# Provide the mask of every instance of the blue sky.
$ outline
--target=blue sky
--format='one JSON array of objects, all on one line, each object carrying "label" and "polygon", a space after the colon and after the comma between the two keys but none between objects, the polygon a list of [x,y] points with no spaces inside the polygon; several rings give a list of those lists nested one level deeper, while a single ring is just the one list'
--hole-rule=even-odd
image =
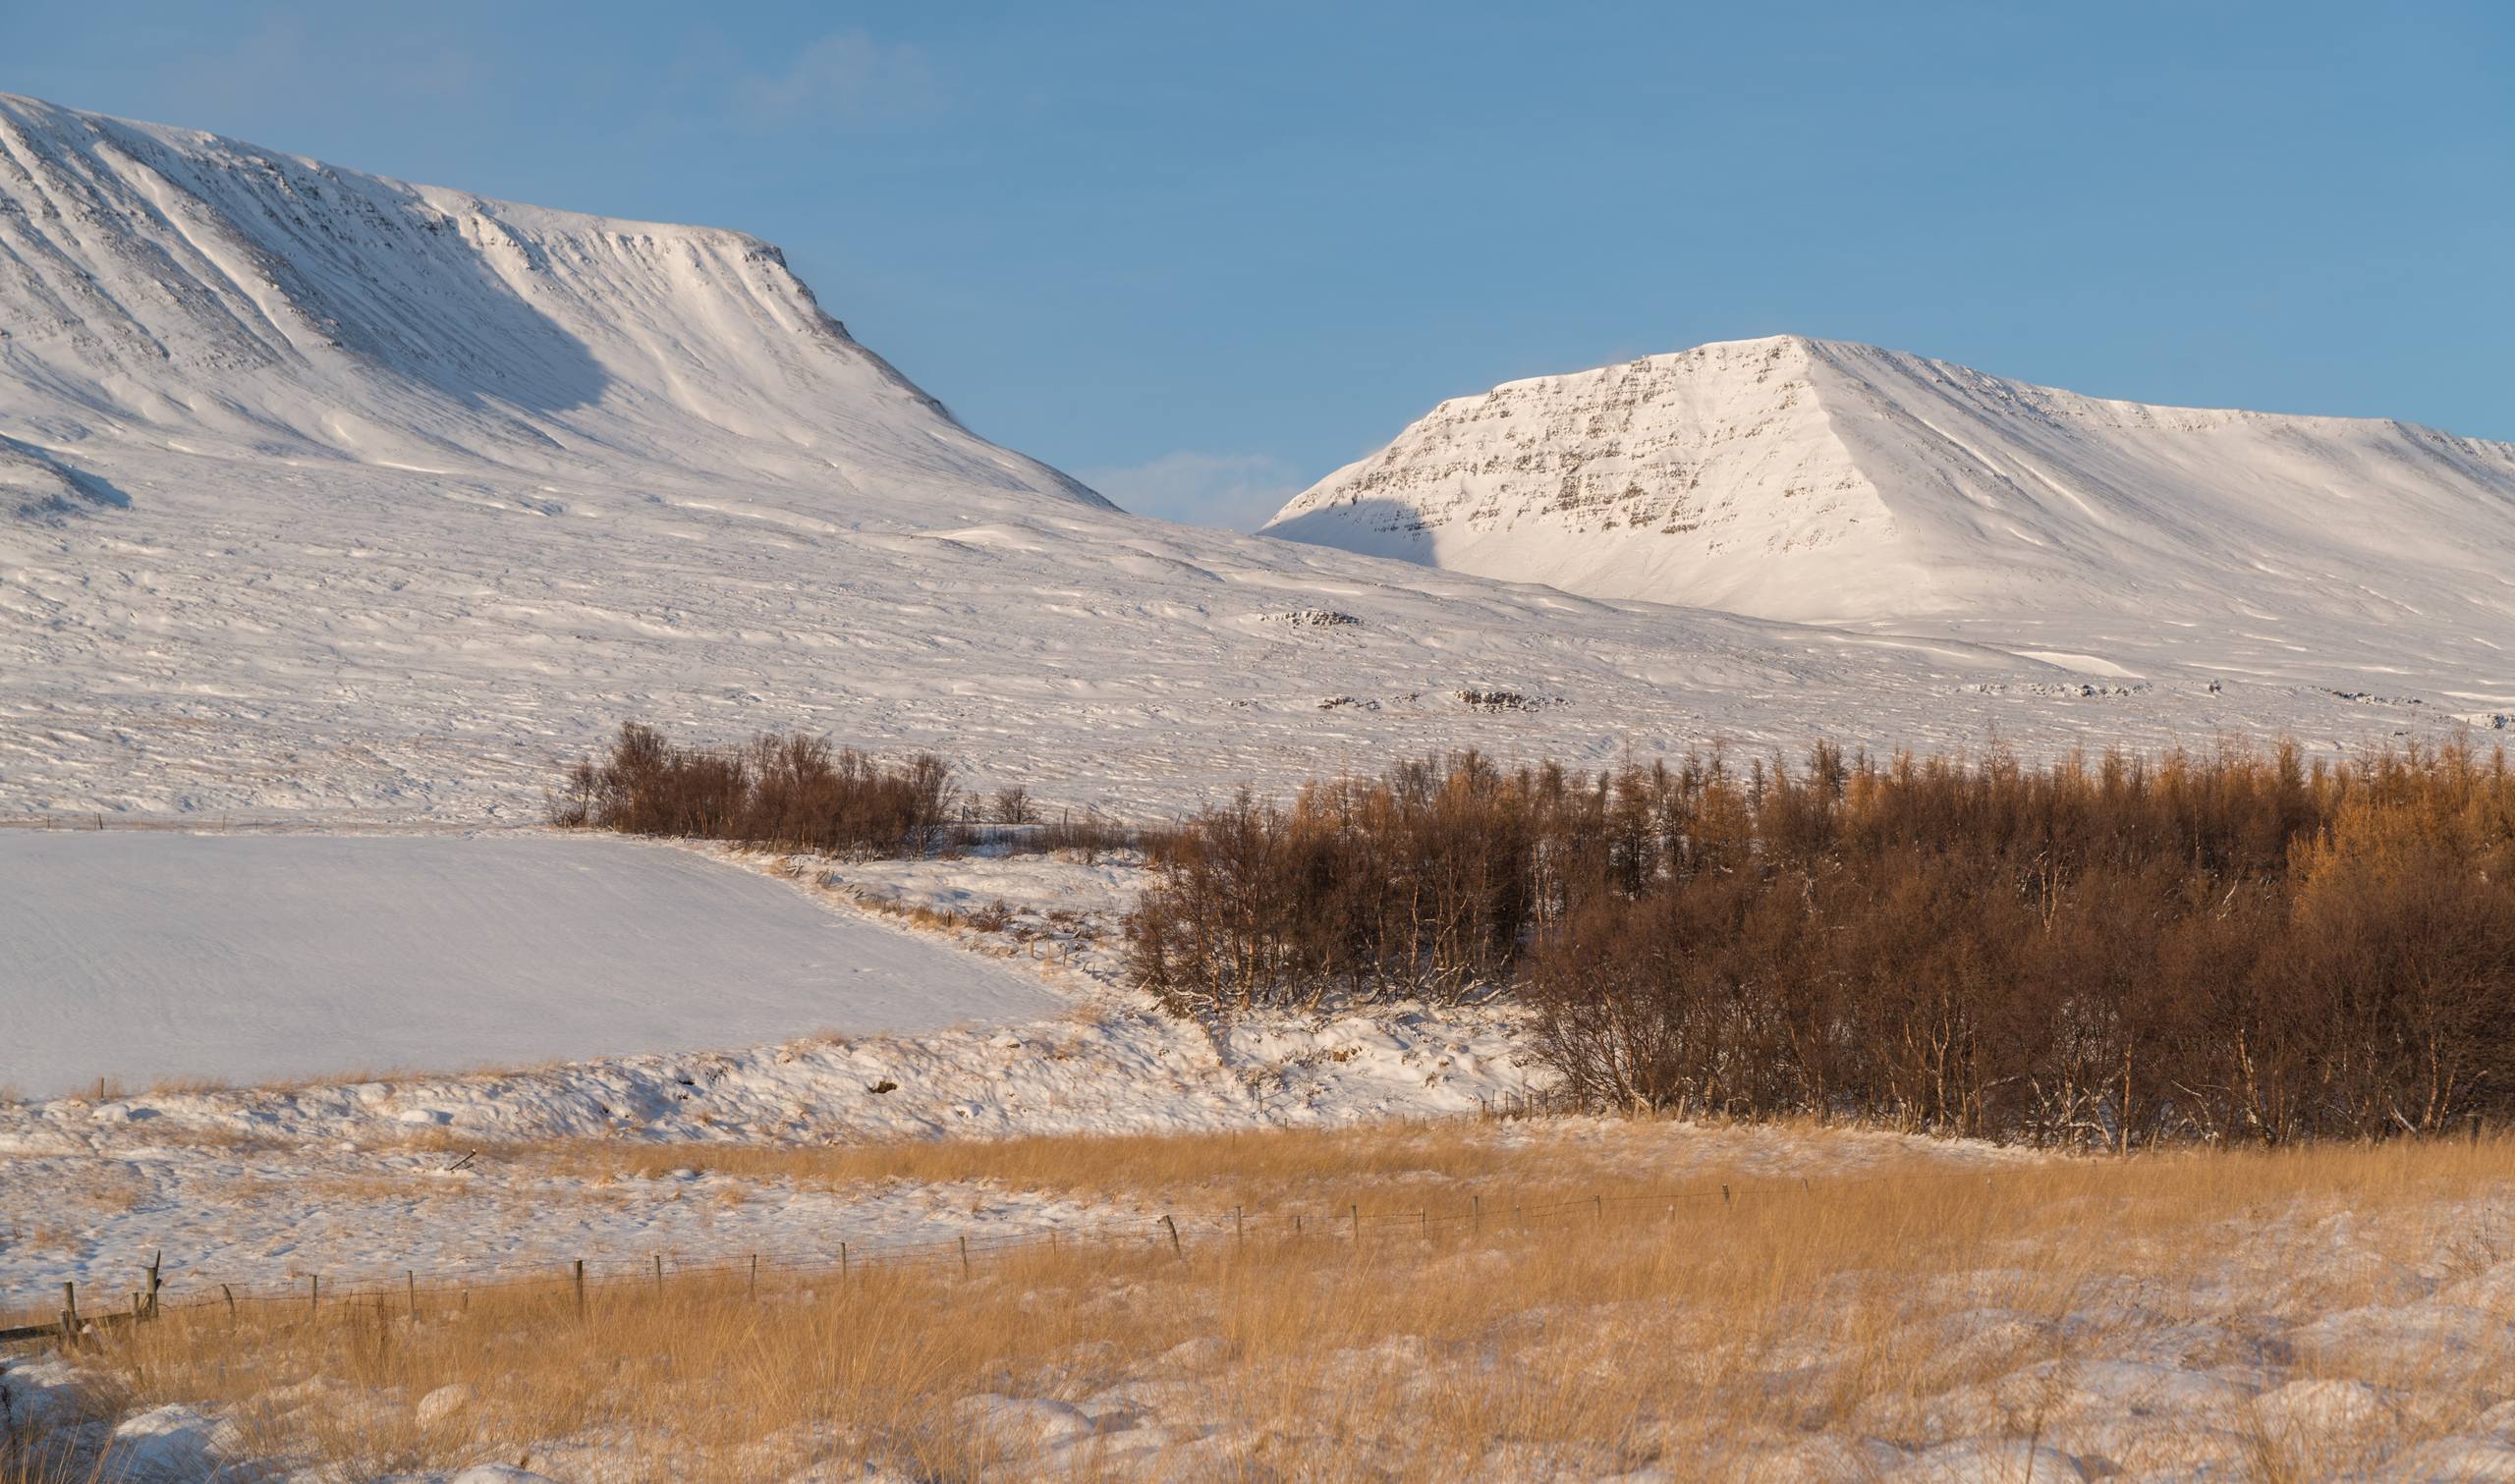
[{"label": "blue sky", "polygon": [[560,207],[737,227],[778,243],[834,313],[984,434],[1070,469],[1141,511],[1244,525],[1447,395],[1705,342],[1786,331],[1871,341],[2092,393],[2152,401],[2398,417],[2515,440],[2515,7],[2499,3],[1563,5],[657,5],[208,6],[130,0],[115,6],[11,6],[0,86],[111,113],[209,129],[360,168]]}]

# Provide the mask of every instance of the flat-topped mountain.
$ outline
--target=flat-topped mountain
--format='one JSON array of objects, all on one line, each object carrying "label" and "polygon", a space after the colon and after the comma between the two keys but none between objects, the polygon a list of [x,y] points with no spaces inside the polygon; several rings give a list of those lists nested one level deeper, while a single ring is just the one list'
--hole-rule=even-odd
[{"label": "flat-topped mountain", "polygon": [[1379,452],[1333,473],[1290,502],[1266,529],[1278,535],[1593,595],[1693,605],[1807,622],[1912,626],[2002,642],[2124,648],[2135,667],[2210,628],[2236,652],[2298,644],[2420,657],[2515,637],[2515,448],[2391,421],[2153,407],[2011,382],[1944,361],[1861,345],[1781,337],[1715,344],[1575,374],[1519,381],[1440,404]]},{"label": "flat-topped mountain", "polygon": [[[775,248],[742,233],[552,211],[367,175],[197,132],[122,121],[0,93],[0,406],[22,484],[46,464],[76,468],[78,443],[141,435],[206,454],[432,467],[456,464],[563,474],[634,464],[652,476],[756,474],[810,484],[827,515],[842,514],[851,494],[947,487],[1103,503],[1063,474],[978,438],[828,316]],[[10,454],[0,453],[0,490],[8,489]]]}]

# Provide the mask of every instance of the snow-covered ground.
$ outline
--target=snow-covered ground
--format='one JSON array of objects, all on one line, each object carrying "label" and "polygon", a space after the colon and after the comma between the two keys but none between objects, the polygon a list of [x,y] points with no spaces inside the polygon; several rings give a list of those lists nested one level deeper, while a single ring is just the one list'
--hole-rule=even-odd
[{"label": "snow-covered ground", "polygon": [[156,831],[0,831],[0,1084],[46,1098],[93,1085],[317,1078],[390,1068],[447,1072],[641,1052],[747,1045],[810,1033],[926,1032],[965,1022],[1003,1024],[1053,1017],[1068,1006],[1037,977],[873,917],[835,909],[779,881],[688,851],[595,835],[214,835]]},{"label": "snow-covered ground", "polygon": [[[541,1220],[570,1182],[522,1180],[496,1155],[448,1182],[432,1178],[457,1152],[567,1138],[788,1145],[949,1136],[1192,1130],[1471,1114],[1523,1099],[1547,1084],[1506,1007],[1404,1005],[1207,1026],[1165,1015],[1121,983],[1120,918],[1139,886],[1133,857],[1028,855],[839,863],[577,835],[211,835],[0,830],[0,934],[31,950],[0,972],[14,1035],[0,1045],[29,1076],[72,1066],[58,1092],[109,1079],[177,1086],[0,1103],[0,1300],[119,1272],[139,1242],[162,1246],[186,1272],[343,1271],[689,1240],[690,1186],[608,1192],[556,1226]],[[721,1236],[764,1244],[836,1219],[811,1200],[744,1206]],[[920,931],[859,902],[981,918],[984,925]],[[896,1234],[898,1221],[868,1214],[862,1240]],[[232,1089],[179,1086],[210,1072],[237,1080]]]},{"label": "snow-covered ground", "polygon": [[[218,1255],[320,1265],[349,1251],[340,1230],[440,1207],[430,1226],[461,1238],[424,1254],[460,1282],[554,1271],[588,1251],[608,1267],[756,1249],[824,1256],[837,1242],[1125,1230],[1146,1242],[1174,1209],[1189,1234],[1189,1266],[978,1280],[948,1300],[975,1316],[1013,1311],[1055,1327],[1078,1306],[1144,1348],[1116,1353],[1086,1324],[1075,1345],[932,1397],[962,1426],[1005,1430],[993,1478],[1238,1476],[1321,1459],[1292,1476],[1366,1474],[1399,1459],[1498,1480],[1897,1479],[1919,1481],[2338,1479],[2462,1484],[2515,1478],[2515,1276],[2506,1182],[2456,1181],[2449,1194],[2386,1187],[2362,1210],[2328,1192],[2278,1184],[2215,1201],[2175,1181],[2174,1161],[2070,1161],[1850,1130],[1552,1122],[1481,1129],[1497,1160],[1520,1148],[1586,1178],[1663,1189],[1741,1179],[1740,1203],[1672,1237],[1653,1220],[1567,1223],[1584,1260],[1628,1280],[1610,1292],[1565,1289],[1543,1255],[1558,1228],[1373,1226],[1370,1262],[1351,1261],[1330,1218],[1303,1347],[1271,1345],[1262,1311],[1235,1304],[1230,1212],[1173,1205],[1146,1186],[1076,1195],[990,1181],[803,1185],[688,1167],[589,1183],[561,1165],[519,1161],[456,1179],[394,1158],[311,1163],[287,1175],[339,1201]],[[653,1441],[599,1424],[459,1446],[473,1457],[520,1457],[554,1480],[651,1477]],[[256,1404],[366,1416],[382,1427],[478,1404],[469,1394],[375,1386],[338,1360]],[[233,1417],[180,1406],[137,1411],[117,1427],[132,1459],[163,1452],[203,1478],[213,1465],[259,1462]],[[750,1477],[818,1480],[864,1437],[805,1430],[754,1436]],[[1496,1215],[1503,1188],[1409,1169],[1402,1145],[1384,1151],[1378,1195],[1453,1209],[1480,1188]],[[73,1405],[77,1366],[28,1356],[0,1370],[20,1418]],[[1791,1260],[1713,1293],[1689,1269],[1730,1272],[1720,1235]],[[1888,1182],[1918,1192],[1909,1210],[1860,1193]],[[1802,1243],[1853,1242],[1860,1255],[1828,1264]],[[1578,1423],[1584,1383],[1616,1400]],[[698,1475],[729,1468],[720,1454],[682,1459]],[[416,1345],[443,1321],[392,1322]],[[1849,1235],[1844,1220],[1875,1221],[1888,1231]],[[929,1477],[914,1467],[845,1477]]]},{"label": "snow-covered ground", "polygon": [[[138,1250],[164,1247],[172,1271],[257,1282],[305,1271],[389,1271],[456,1258],[522,1260],[569,1251],[687,1247],[690,1211],[715,1211],[713,1242],[741,1246],[848,1224],[810,1201],[717,1211],[723,1184],[596,1190],[533,1179],[494,1151],[442,1182],[431,1178],[468,1150],[554,1138],[809,1145],[907,1137],[1208,1130],[1412,1116],[1471,1116],[1545,1083],[1505,1016],[1401,1007],[1369,1015],[1248,1021],[1219,1037],[1162,1015],[1111,1010],[1015,1027],[856,1038],[818,1037],[752,1049],[616,1058],[497,1074],[409,1076],[342,1084],[45,1101],[0,1109],[0,1300],[31,1300],[67,1280],[118,1282]],[[860,1240],[895,1236],[896,1222],[866,1218]]]},{"label": "snow-covered ground", "polygon": [[[1874,624],[1831,629],[1570,593],[1127,516],[1050,468],[978,438],[844,332],[767,246],[734,232],[578,216],[391,181],[198,134],[0,100],[0,814],[121,812],[532,821],[553,773],[630,718],[708,742],[798,726],[872,748],[936,747],[982,785],[1026,783],[1042,801],[1150,820],[1229,792],[1457,746],[1589,763],[1713,744],[1800,753],[1817,737],[1875,746],[2161,744],[2289,733],[2319,748],[2454,730],[2453,717],[2515,710],[2501,609],[2449,603],[2420,625],[2344,632],[2374,601],[2311,573],[2248,622],[2176,629],[2172,664],[2133,663],[2101,634],[2024,628],[1917,638]],[[2167,632],[2132,592],[2123,624]]]}]

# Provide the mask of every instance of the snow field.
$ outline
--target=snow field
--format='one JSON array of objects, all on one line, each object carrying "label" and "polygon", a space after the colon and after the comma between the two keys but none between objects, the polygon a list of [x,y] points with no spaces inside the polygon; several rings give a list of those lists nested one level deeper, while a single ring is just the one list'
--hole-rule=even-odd
[{"label": "snow field", "polygon": [[[748,906],[805,912],[807,941],[833,926],[847,945],[872,944],[918,969],[915,998],[888,1008],[910,1020],[955,987],[1009,982],[1048,1001],[1056,1015],[896,1033],[815,1033],[766,1044],[610,1057],[483,1073],[416,1073],[270,1087],[206,1087],[0,1104],[0,1213],[16,1237],[0,1248],[0,1295],[54,1290],[60,1281],[118,1283],[133,1249],[168,1250],[169,1271],[233,1282],[467,1262],[525,1262],[702,1244],[672,1212],[699,1188],[672,1182],[612,1192],[554,1229],[544,1214],[569,1206],[567,1182],[506,1185],[483,1175],[505,1165],[493,1151],[562,1139],[768,1149],[936,1138],[1217,1129],[1479,1113],[1546,1084],[1505,1009],[1415,1005],[1313,1017],[1261,1017],[1211,1028],[1159,1014],[1119,984],[1118,920],[1137,888],[1132,860],[1030,855],[837,863],[595,837],[322,839],[245,837],[261,847],[391,843],[458,848],[454,858],[634,867],[618,883],[702,884]],[[810,1204],[794,1223],[757,1206],[725,1234],[752,1250],[844,1224]],[[902,910],[1005,916],[998,931],[915,932],[855,908],[859,897]],[[879,1215],[855,1235],[867,1242],[899,1237],[898,1223]],[[441,1179],[445,1163],[472,1149],[489,1150],[461,1178]],[[350,1044],[351,1061],[372,1061],[372,1048]],[[816,1025],[828,1003],[789,1023]]]},{"label": "snow field", "polygon": [[1056,1016],[1069,1004],[1035,976],[824,903],[690,852],[596,836],[273,836],[0,830],[0,1083],[38,1097],[115,1083],[263,1082],[372,1068],[457,1069],[760,1042],[813,1032],[926,1032],[966,1021],[1006,1024]]}]

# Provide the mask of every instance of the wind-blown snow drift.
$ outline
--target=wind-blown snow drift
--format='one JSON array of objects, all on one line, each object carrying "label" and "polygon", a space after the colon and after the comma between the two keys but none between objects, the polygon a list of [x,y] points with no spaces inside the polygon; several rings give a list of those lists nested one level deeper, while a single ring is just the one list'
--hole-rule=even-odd
[{"label": "wind-blown snow drift", "polygon": [[771,248],[740,234],[545,211],[360,174],[210,137],[0,97],[0,811],[313,811],[469,819],[535,816],[551,770],[630,716],[708,739],[796,724],[865,745],[943,747],[984,783],[1023,780],[1051,801],[1155,814],[1220,791],[1447,746],[1596,760],[1723,742],[1797,749],[1817,734],[1855,742],[2064,744],[2092,733],[2139,743],[2285,731],[2350,743],[2438,712],[2335,699],[2325,687],[2369,689],[2359,669],[2247,686],[2242,670],[2157,672],[2139,685],[2089,687],[2068,669],[1990,645],[1812,628],[1564,593],[1126,516],[1053,469],[978,439],[828,318]]},{"label": "wind-blown snow drift", "polygon": [[1705,346],[1581,373],[1512,383],[1441,404],[1386,447],[1295,497],[1266,528],[1275,534],[1599,596],[1692,604],[1771,618],[1896,627],[2046,650],[2092,650],[2096,674],[2141,673],[2171,665],[2336,682],[2342,671],[2504,691],[2510,672],[2499,646],[2515,641],[2515,449],[2396,422],[2152,407],[2005,381],[1952,363],[1858,345],[1781,337]]}]

